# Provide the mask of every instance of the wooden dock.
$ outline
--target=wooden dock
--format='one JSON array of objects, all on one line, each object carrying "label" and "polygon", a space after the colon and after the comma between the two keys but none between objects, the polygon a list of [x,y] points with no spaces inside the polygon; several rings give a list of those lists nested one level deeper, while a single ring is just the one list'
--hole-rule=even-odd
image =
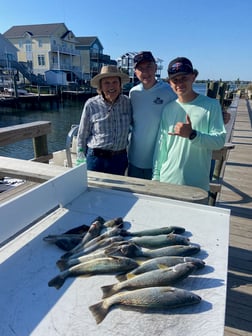
[{"label": "wooden dock", "polygon": [[225,330],[224,336],[247,335],[252,335],[252,101],[240,98],[234,128],[232,141],[235,145],[235,149],[230,152],[226,166],[223,185],[217,206],[231,209],[231,217],[229,247],[228,272],[227,296]]}]

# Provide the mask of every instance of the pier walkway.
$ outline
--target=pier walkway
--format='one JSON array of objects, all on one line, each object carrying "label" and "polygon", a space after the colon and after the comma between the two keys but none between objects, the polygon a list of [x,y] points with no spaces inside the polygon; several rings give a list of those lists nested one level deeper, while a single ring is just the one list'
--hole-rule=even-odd
[{"label": "pier walkway", "polygon": [[240,99],[234,126],[232,142],[236,145],[230,152],[226,166],[223,185],[217,206],[231,209],[231,215],[228,268],[227,297],[225,331],[225,336],[243,336],[252,335],[252,100]]}]

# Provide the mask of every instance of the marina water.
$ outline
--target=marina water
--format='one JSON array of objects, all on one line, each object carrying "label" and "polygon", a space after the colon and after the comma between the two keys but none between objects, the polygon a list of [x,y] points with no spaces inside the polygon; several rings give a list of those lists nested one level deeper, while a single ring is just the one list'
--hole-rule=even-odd
[{"label": "marina water", "polygon": [[[50,121],[52,124],[52,132],[47,136],[48,142],[48,149],[49,153],[64,149],[66,145],[66,137],[72,125],[79,124],[82,111],[85,101],[72,100],[68,99],[55,106],[49,107],[43,107],[38,110],[31,110],[29,109],[25,110],[6,107],[0,107],[0,127],[4,127],[27,123],[37,121]],[[27,139],[22,141],[2,147],[0,147],[0,156],[3,156],[22,159],[32,159],[34,156],[32,139]],[[205,94],[206,90],[206,83],[195,84],[194,88],[198,93]]]}]

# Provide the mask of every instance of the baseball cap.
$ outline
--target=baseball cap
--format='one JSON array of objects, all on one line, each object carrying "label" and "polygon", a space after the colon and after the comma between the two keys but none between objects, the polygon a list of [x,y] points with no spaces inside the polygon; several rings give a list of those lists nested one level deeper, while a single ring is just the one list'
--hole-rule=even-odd
[{"label": "baseball cap", "polygon": [[176,76],[177,75],[187,74],[191,74],[195,73],[193,67],[193,66],[190,60],[184,57],[177,57],[169,63],[168,69],[168,73],[169,79]]},{"label": "baseball cap", "polygon": [[150,51],[143,51],[134,56],[134,67],[136,67],[140,62],[145,61],[154,62],[154,63],[156,62],[155,59]]}]

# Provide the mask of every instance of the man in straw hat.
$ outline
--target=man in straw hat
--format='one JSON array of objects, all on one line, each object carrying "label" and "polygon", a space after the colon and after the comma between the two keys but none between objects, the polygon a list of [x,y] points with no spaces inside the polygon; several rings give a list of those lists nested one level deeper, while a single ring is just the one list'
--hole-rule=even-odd
[{"label": "man in straw hat", "polygon": [[183,57],[178,57],[170,62],[168,68],[168,80],[173,90],[177,94],[178,98],[165,106],[162,115],[154,158],[153,179],[163,182],[182,185],[188,185],[201,188],[209,192],[209,175],[212,155],[212,151],[222,148],[225,143],[226,131],[224,125],[220,103],[216,99],[196,93],[193,88],[193,84],[198,74],[197,70],[193,68],[191,61],[187,58]]},{"label": "man in straw hat", "polygon": [[83,149],[86,154],[87,168],[89,170],[120,175],[124,175],[128,164],[127,154],[126,150],[130,126],[132,118],[132,113],[130,101],[128,97],[122,93],[122,85],[129,82],[129,76],[113,65],[107,65],[102,67],[101,72],[91,79],[91,86],[97,89],[98,95],[87,100],[84,106],[81,118],[77,139],[78,147]]}]

